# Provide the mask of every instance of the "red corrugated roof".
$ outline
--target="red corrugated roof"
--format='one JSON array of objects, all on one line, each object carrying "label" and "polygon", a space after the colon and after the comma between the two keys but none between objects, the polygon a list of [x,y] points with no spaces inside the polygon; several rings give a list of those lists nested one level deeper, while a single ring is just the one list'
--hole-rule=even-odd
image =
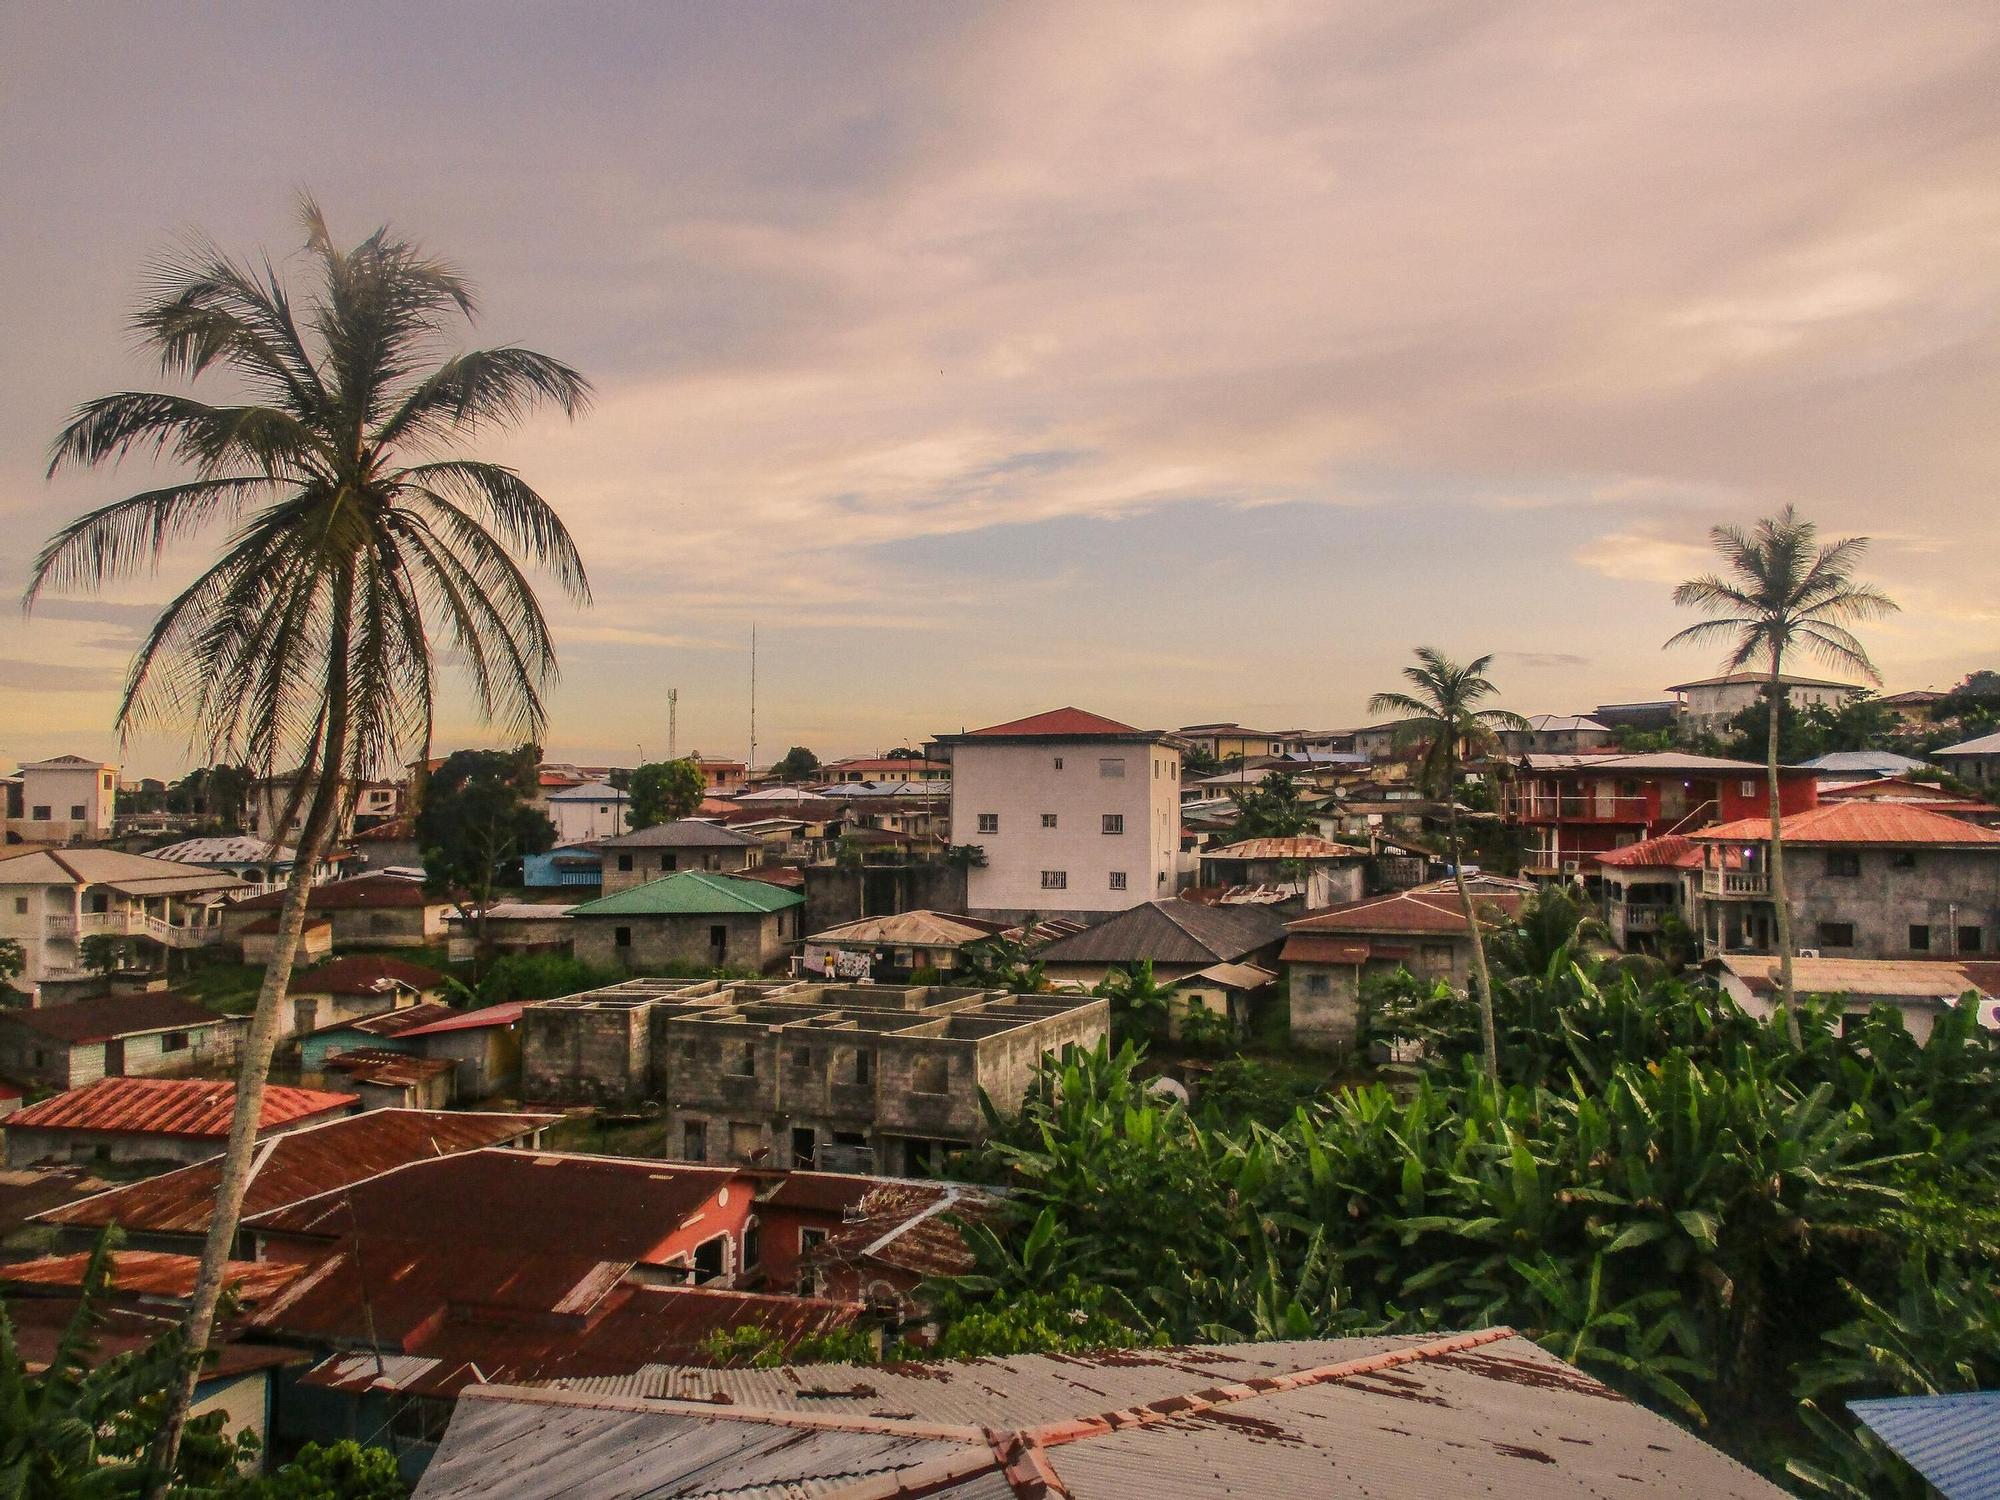
[{"label": "red corrugated roof", "polygon": [[447,1058],[429,1058],[377,1048],[360,1048],[330,1056],[322,1065],[326,1070],[339,1073],[354,1084],[407,1088],[419,1085],[455,1068],[457,1063]]},{"label": "red corrugated roof", "polygon": [[[228,1135],[235,1098],[235,1084],[200,1079],[108,1078],[53,1097],[7,1118],[6,1128],[152,1134],[222,1140]],[[265,1090],[259,1128],[268,1130],[352,1106],[358,1101],[355,1095],[270,1085]]]},{"label": "red corrugated roof", "polygon": [[967,732],[971,736],[1015,737],[1129,735],[1141,733],[1132,726],[1074,707],[1065,707]]},{"label": "red corrugated roof", "polygon": [[[559,1120],[558,1116],[539,1114],[379,1109],[287,1132],[261,1143],[243,1205],[245,1217],[290,1205],[412,1163],[517,1140]],[[96,1228],[116,1222],[131,1232],[202,1234],[208,1225],[219,1177],[218,1158],[116,1188],[36,1215],[37,1221]]]},{"label": "red corrugated roof", "polygon": [[1281,962],[1292,963],[1346,965],[1362,965],[1373,955],[1370,943],[1344,941],[1337,937],[1297,934],[1288,938],[1279,955]]},{"label": "red corrugated roof", "polygon": [[511,1002],[455,1013],[450,1016],[405,1029],[399,1034],[404,1038],[517,1024],[525,1007],[525,1002]]},{"label": "red corrugated roof", "polygon": [[[1421,889],[1404,891],[1345,904],[1285,924],[1291,933],[1466,932],[1468,923],[1456,890]],[[1495,892],[1472,891],[1473,905],[1487,925],[1513,917],[1526,898],[1524,892]]]},{"label": "red corrugated roof", "polygon": [[1702,850],[1684,835],[1670,834],[1640,841],[1596,856],[1598,864],[1616,868],[1639,867],[1656,868],[1665,867],[1691,869],[1699,867],[1702,862]]},{"label": "red corrugated roof", "polygon": [[[1911,803],[1882,802],[1865,800],[1835,802],[1783,817],[1782,824],[1785,843],[1803,845],[1846,844],[2000,847],[2000,833]],[[1770,839],[1770,819],[1749,818],[1704,829],[1690,836],[1698,842],[1758,842]]]},{"label": "red corrugated roof", "polygon": [[160,1030],[187,1029],[225,1024],[243,1024],[242,1018],[222,1017],[182,995],[166,990],[107,996],[64,1004],[0,1010],[0,1017],[45,1036],[71,1045]]},{"label": "red corrugated roof", "polygon": [[[199,1266],[198,1256],[135,1250],[118,1250],[111,1253],[111,1289],[114,1294],[186,1297],[191,1296]],[[230,1260],[225,1270],[225,1286],[247,1304],[263,1301],[289,1285],[306,1269],[303,1264]],[[23,1285],[79,1287],[91,1256],[87,1251],[63,1256],[51,1256],[0,1267],[0,1282]]]}]

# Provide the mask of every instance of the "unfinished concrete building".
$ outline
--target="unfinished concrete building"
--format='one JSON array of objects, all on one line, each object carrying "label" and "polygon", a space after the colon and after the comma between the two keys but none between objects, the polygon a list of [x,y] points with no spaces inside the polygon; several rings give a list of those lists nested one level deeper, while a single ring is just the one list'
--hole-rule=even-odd
[{"label": "unfinished concrete building", "polygon": [[667,1153],[682,1160],[722,1164],[750,1163],[923,1175],[938,1168],[945,1151],[975,1142],[983,1135],[982,1090],[1005,1112],[1018,1108],[1041,1058],[1070,1044],[1092,1046],[1107,1034],[1108,1006],[1105,1000],[962,988],[638,979],[608,988],[528,1005],[523,1014],[523,1090],[533,1100],[635,1109],[657,1104],[667,1117]]}]

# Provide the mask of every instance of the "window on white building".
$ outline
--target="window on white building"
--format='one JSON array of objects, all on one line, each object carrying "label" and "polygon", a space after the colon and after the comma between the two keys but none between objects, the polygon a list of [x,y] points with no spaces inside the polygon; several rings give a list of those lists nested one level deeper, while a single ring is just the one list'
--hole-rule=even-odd
[{"label": "window on white building", "polygon": [[984,834],[996,834],[999,830],[999,819],[997,813],[982,813],[977,815],[977,832]]},{"label": "window on white building", "polygon": [[1053,768],[1060,772],[1064,767],[1064,758],[1060,756],[1053,757]]},{"label": "window on white building", "polygon": [[1126,772],[1126,761],[1122,758],[1103,758],[1099,760],[1100,776],[1104,778],[1115,779],[1124,779]]},{"label": "window on white building", "polygon": [[1042,813],[1041,818],[1041,826],[1045,829],[1055,829],[1058,825],[1058,815],[1054,813]]},{"label": "window on white building", "polygon": [[1041,875],[1041,888],[1048,890],[1055,890],[1066,889],[1067,881],[1066,871],[1058,870],[1042,870]]},{"label": "window on white building", "polygon": [[1123,871],[1110,871],[1109,876],[1109,889],[1115,891],[1123,891],[1127,889],[1127,873]]},{"label": "window on white building", "polygon": [[1102,833],[1106,835],[1122,835],[1125,831],[1123,814],[1103,814],[1102,819]]}]

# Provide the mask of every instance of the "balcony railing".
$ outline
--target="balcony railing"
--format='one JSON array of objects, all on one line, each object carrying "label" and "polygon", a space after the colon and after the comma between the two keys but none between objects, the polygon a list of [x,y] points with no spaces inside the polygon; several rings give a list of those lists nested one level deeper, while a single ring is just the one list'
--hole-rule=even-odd
[{"label": "balcony railing", "polygon": [[1770,884],[1768,874],[1762,871],[1723,870],[1707,868],[1702,873],[1702,890],[1704,895],[1725,897],[1758,898],[1770,896]]},{"label": "balcony railing", "polygon": [[1648,801],[1644,796],[1572,796],[1517,793],[1507,799],[1507,814],[1520,821],[1604,822],[1644,823],[1653,817]]},{"label": "balcony railing", "polygon": [[46,918],[45,931],[49,938],[66,940],[103,934],[147,937],[174,948],[194,948],[208,945],[220,940],[220,927],[211,925],[185,925],[139,911],[130,909],[102,912],[85,912],[76,917],[57,915]]},{"label": "balcony railing", "polygon": [[1613,909],[1619,913],[1623,928],[1627,932],[1656,932],[1660,930],[1664,918],[1671,908],[1660,906],[1626,906]]}]

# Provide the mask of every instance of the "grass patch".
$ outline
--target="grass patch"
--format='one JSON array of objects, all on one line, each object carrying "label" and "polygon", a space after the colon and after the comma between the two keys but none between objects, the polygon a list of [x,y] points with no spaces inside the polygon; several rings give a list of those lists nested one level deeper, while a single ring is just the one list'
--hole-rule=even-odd
[{"label": "grass patch", "polygon": [[244,1015],[253,1011],[265,973],[265,966],[239,962],[217,961],[204,964],[172,982],[172,987],[213,1011],[226,1015]]}]

